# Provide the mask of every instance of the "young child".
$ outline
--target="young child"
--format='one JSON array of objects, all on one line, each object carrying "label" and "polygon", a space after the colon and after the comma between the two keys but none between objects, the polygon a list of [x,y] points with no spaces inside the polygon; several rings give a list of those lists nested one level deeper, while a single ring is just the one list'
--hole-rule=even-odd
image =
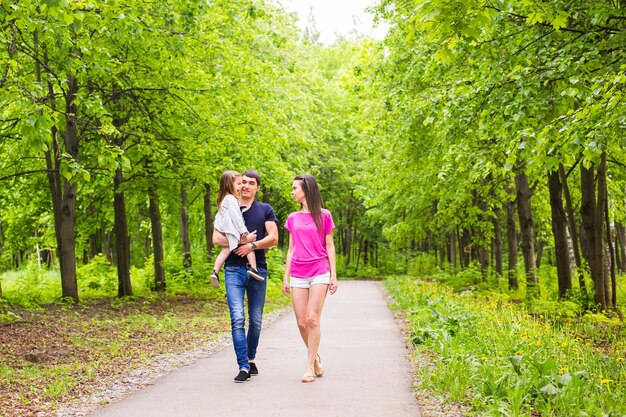
[{"label": "young child", "polygon": [[[235,171],[225,171],[221,177],[217,202],[218,212],[215,217],[214,226],[216,230],[225,235],[228,241],[228,246],[222,247],[220,254],[216,258],[214,269],[211,275],[211,285],[216,288],[219,287],[219,271],[232,250],[236,249],[240,244],[253,242],[256,238],[256,234],[249,234],[244,222],[243,216],[240,210],[238,199],[235,196],[241,191],[242,183],[242,175]],[[264,281],[264,277],[260,275],[257,269],[256,259],[254,250],[246,256],[250,267],[247,272],[249,276],[260,281]]]}]

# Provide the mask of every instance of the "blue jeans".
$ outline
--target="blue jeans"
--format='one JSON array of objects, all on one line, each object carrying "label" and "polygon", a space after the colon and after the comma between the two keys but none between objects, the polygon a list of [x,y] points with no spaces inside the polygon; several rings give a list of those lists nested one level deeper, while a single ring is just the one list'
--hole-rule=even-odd
[{"label": "blue jeans", "polygon": [[[230,314],[233,343],[239,369],[250,369],[249,361],[255,359],[262,326],[262,316],[265,302],[266,290],[266,281],[258,281],[248,275],[244,266],[226,266],[224,276],[227,300]],[[249,323],[247,337],[245,331],[244,295],[247,291]],[[259,273],[267,279],[267,268],[258,267]]]}]

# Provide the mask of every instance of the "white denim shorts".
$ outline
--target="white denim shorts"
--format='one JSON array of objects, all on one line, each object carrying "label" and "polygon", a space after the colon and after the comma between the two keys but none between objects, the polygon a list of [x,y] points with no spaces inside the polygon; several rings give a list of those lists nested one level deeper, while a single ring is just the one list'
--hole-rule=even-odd
[{"label": "white denim shorts", "polygon": [[325,273],[311,277],[305,278],[301,278],[290,276],[290,286],[293,288],[303,288],[307,289],[316,284],[330,284],[330,272]]}]

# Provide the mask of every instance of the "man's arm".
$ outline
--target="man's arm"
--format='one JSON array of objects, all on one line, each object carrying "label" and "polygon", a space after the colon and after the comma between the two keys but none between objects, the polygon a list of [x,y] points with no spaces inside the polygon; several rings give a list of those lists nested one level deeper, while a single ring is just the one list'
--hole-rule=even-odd
[{"label": "man's arm", "polygon": [[[278,230],[276,222],[272,221],[265,221],[265,228],[267,232],[266,236],[262,239],[255,242],[257,250],[260,249],[267,249],[271,247],[276,246],[278,242]],[[251,244],[245,244],[240,246],[236,249],[234,251],[237,255],[242,256],[246,256],[253,251]]]}]

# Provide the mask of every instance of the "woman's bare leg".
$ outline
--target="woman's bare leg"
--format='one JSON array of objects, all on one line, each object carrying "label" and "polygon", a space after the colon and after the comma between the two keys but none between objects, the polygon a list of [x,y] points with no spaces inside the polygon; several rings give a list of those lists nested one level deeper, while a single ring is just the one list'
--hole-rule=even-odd
[{"label": "woman's bare leg", "polygon": [[[321,336],[320,321],[323,307],[328,288],[327,284],[312,285],[310,289],[292,288],[292,300],[298,326],[301,336],[308,350],[307,361],[303,381],[306,376],[314,375]],[[318,369],[322,369],[321,368],[318,362]]]}]

